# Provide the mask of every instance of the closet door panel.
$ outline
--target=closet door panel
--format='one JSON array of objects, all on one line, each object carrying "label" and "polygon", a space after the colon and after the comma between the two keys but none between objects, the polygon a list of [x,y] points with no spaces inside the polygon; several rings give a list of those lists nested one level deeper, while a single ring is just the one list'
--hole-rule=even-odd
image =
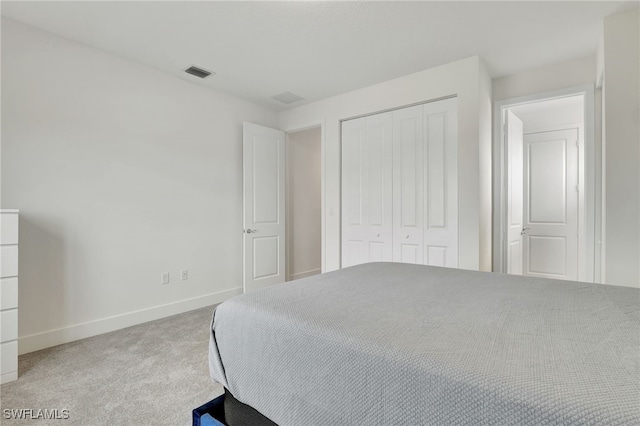
[{"label": "closet door panel", "polygon": [[424,138],[424,162],[425,166],[424,181],[424,243],[425,247],[423,263],[428,265],[454,267],[458,266],[457,248],[458,230],[457,215],[457,133],[456,102],[455,98],[423,105]]},{"label": "closet door panel", "polygon": [[447,257],[448,247],[438,246],[432,245],[427,243],[425,250],[425,264],[435,266],[447,266]]},{"label": "closet door panel", "polygon": [[444,123],[445,125],[445,113],[441,113],[431,114],[425,113],[425,162],[426,166],[425,175],[425,214],[427,228],[442,228],[446,227],[446,200],[445,195],[447,190],[446,173],[446,164],[445,149],[446,145]]},{"label": "closet door panel", "polygon": [[347,121],[342,124],[342,162],[343,166],[342,177],[342,267],[375,261],[392,261],[392,137],[392,113],[386,113]]},{"label": "closet door panel", "polygon": [[368,182],[369,202],[368,204],[370,225],[374,227],[384,226],[386,213],[385,208],[386,200],[385,181],[391,181],[385,174],[385,143],[390,144],[386,139],[390,139],[385,134],[383,123],[371,123],[367,128],[367,150],[368,156],[367,161],[369,176]]},{"label": "closet door panel", "polygon": [[368,261],[392,261],[392,238],[393,226],[392,219],[393,211],[392,202],[393,180],[392,167],[393,143],[392,120],[392,113],[383,113],[366,118],[366,134],[365,141],[367,186],[366,190],[367,198],[367,213],[369,229],[368,238],[370,247]]},{"label": "closet door panel", "polygon": [[369,241],[369,247],[368,258],[369,262],[374,262],[387,261],[390,259],[386,259],[385,252],[385,245],[383,242]]},{"label": "closet door panel", "polygon": [[365,212],[363,187],[365,174],[363,153],[364,153],[365,128],[366,123],[364,119],[350,120],[342,124],[342,160],[343,166],[342,177],[342,267],[357,265],[364,262],[363,248],[366,244],[366,236],[367,232]]},{"label": "closet door panel", "polygon": [[393,260],[398,262],[421,263],[423,248],[423,195],[423,177],[424,173],[423,146],[422,106],[417,106],[395,111],[393,117],[394,142],[393,147],[393,183],[394,187],[393,206]]},{"label": "closet door panel", "polygon": [[365,253],[366,242],[352,238],[348,238],[343,244],[343,263],[342,267],[354,266],[362,263],[366,263],[366,251]]},{"label": "closet door panel", "polygon": [[346,183],[345,188],[345,194],[346,218],[349,226],[363,226],[363,180],[364,176],[363,161],[364,127],[360,127],[347,132],[344,139],[347,141],[344,152],[345,157],[344,160],[346,164],[344,178]]}]

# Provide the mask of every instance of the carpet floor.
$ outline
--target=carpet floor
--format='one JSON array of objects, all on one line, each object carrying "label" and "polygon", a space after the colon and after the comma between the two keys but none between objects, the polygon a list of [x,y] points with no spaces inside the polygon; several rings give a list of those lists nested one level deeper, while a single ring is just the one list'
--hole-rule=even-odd
[{"label": "carpet floor", "polygon": [[[201,309],[20,356],[18,380],[0,386],[0,424],[5,425],[165,425],[174,426],[191,424],[191,409],[212,399],[223,392],[222,386],[211,381],[208,369],[208,352],[209,328],[213,306]],[[6,409],[48,409],[68,410],[69,418],[65,420],[14,420],[5,418]]]}]

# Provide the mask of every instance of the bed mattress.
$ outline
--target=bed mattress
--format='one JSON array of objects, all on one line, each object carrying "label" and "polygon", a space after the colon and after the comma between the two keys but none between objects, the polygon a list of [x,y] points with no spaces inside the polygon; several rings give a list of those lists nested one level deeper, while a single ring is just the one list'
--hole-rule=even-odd
[{"label": "bed mattress", "polygon": [[280,425],[474,425],[483,424],[640,425],[640,289],[396,263],[370,263],[283,284],[230,299],[217,307],[212,323],[209,358],[211,379],[222,384],[238,399]]}]

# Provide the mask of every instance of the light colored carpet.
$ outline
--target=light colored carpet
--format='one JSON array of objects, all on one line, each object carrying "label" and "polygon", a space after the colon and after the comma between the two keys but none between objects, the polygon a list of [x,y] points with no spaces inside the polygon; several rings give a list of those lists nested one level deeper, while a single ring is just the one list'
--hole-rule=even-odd
[{"label": "light colored carpet", "polygon": [[[210,381],[208,367],[208,351],[209,329],[213,306],[28,354],[19,357],[19,377],[17,381],[2,385],[0,391],[1,404],[0,421],[2,425],[24,425],[28,424],[47,425],[189,425],[191,421],[191,410],[222,393],[223,387]],[[69,409],[69,420],[8,420],[4,418],[4,409]]]}]

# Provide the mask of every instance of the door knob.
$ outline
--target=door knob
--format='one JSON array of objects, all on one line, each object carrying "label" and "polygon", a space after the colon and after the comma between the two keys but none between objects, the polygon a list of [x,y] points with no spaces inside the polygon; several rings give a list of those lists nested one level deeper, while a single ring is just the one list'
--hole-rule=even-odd
[{"label": "door knob", "polygon": [[244,232],[248,234],[253,233],[255,233],[259,231],[255,229],[245,229]]},{"label": "door knob", "polygon": [[405,237],[407,240],[409,237],[408,233]]},{"label": "door knob", "polygon": [[525,235],[527,230],[531,229],[532,228],[526,227],[522,229],[521,234],[521,235]]}]

